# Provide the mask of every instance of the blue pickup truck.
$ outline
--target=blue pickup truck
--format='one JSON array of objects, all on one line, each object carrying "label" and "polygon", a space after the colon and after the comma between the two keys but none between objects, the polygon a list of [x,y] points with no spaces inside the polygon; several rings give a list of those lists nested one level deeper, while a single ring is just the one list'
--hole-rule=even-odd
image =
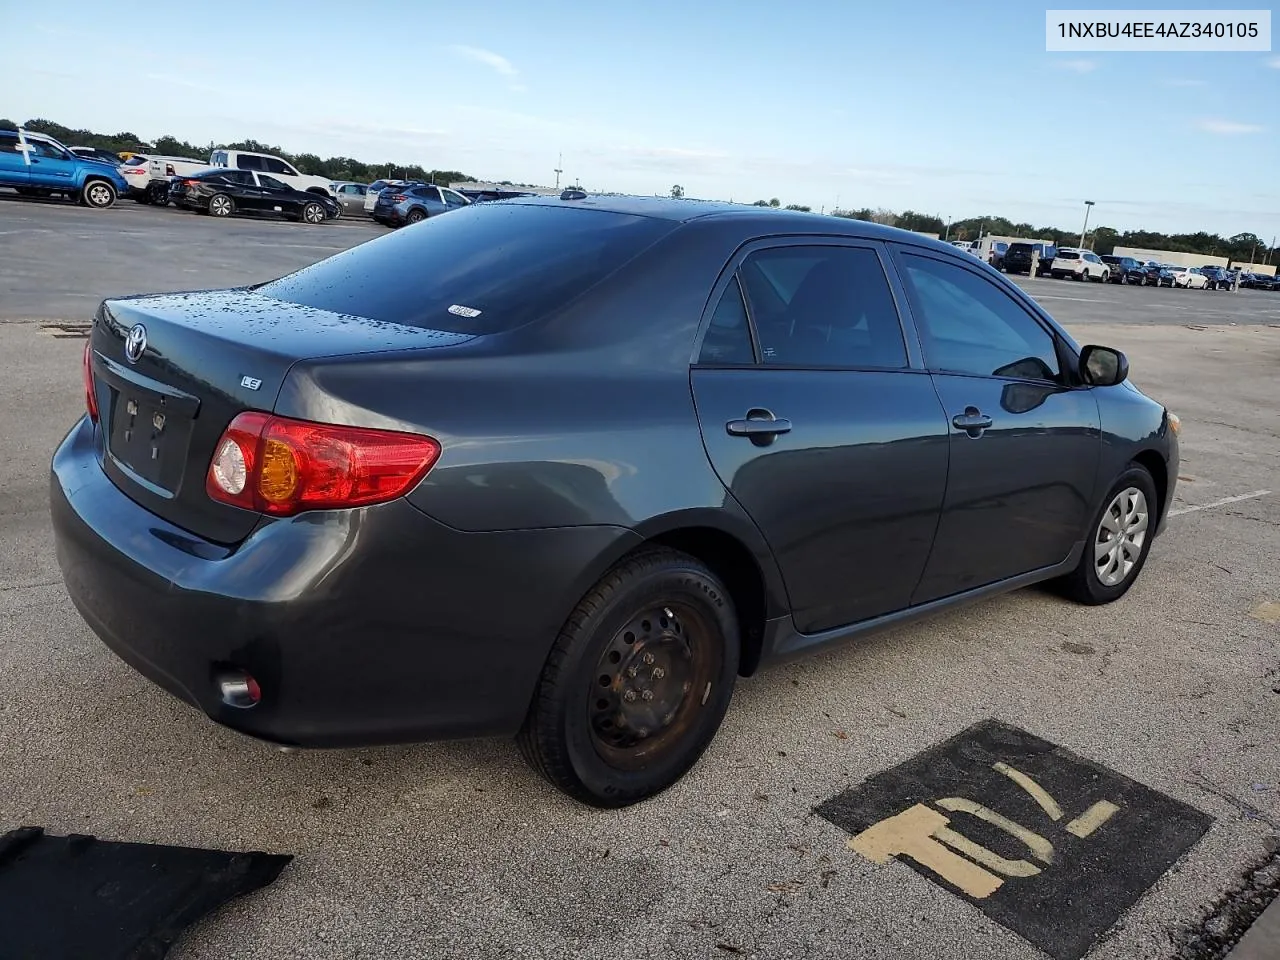
[{"label": "blue pickup truck", "polygon": [[49,196],[61,194],[94,208],[109,208],[129,185],[111,162],[76,155],[51,137],[20,129],[16,130],[0,130],[0,187],[12,187],[23,196]]}]

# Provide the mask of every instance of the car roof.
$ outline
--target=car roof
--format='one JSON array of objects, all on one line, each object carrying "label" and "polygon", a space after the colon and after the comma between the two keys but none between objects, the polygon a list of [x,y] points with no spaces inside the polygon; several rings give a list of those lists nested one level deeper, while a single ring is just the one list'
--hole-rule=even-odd
[{"label": "car roof", "polygon": [[545,206],[564,206],[681,222],[731,220],[757,230],[763,235],[773,231],[785,233],[838,235],[907,243],[955,254],[956,248],[949,243],[917,233],[872,222],[807,212],[727,202],[611,194],[588,194],[585,198],[565,200],[557,196],[525,196],[493,201],[491,205]]}]

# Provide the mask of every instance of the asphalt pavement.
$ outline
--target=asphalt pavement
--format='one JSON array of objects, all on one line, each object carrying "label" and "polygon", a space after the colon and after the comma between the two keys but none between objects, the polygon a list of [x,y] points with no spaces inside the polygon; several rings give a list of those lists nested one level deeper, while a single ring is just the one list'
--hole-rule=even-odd
[{"label": "asphalt pavement", "polygon": [[[1276,848],[1280,813],[1280,294],[1137,289],[1047,280],[1020,280],[1083,341],[1114,345],[1129,353],[1133,381],[1181,415],[1184,425],[1177,511],[1130,594],[1107,608],[1082,608],[1031,588],[741,681],[724,727],[699,765],[666,795],[621,811],[600,812],[571,803],[527,770],[508,741],[472,741],[370,750],[282,753],[218,728],[120,663],[80,620],[61,586],[47,515],[49,455],[82,410],[79,328],[103,296],[263,281],[386,231],[354,220],[315,225],[210,218],[125,203],[108,212],[0,198],[0,530],[0,832],[29,824],[57,834],[295,855],[276,881],[199,922],[173,948],[172,958],[613,957],[1069,958],[1079,955],[1069,930],[1070,904],[1092,888],[1117,920],[1084,947],[1091,960],[1169,957],[1203,929],[1202,917]],[[883,826],[899,810],[933,823],[941,815],[971,843],[964,870],[902,824]],[[974,807],[1011,816],[1024,830],[992,829]],[[911,843],[939,858],[931,871],[903,851]]]}]

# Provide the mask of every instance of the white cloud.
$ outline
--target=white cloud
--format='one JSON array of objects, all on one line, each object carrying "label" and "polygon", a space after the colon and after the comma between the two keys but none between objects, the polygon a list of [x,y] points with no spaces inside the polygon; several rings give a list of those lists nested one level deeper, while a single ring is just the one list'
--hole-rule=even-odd
[{"label": "white cloud", "polygon": [[502,76],[515,78],[519,72],[508,59],[497,53],[486,49],[463,45],[453,45],[451,49],[457,54],[490,67]]},{"label": "white cloud", "polygon": [[1091,72],[1097,68],[1097,62],[1085,59],[1072,59],[1070,60],[1058,60],[1053,62],[1057,68],[1082,74]]},{"label": "white cloud", "polygon": [[1218,135],[1233,135],[1259,133],[1265,131],[1264,127],[1258,125],[1219,119],[1205,119],[1198,122],[1198,126],[1201,130]]},{"label": "white cloud", "polygon": [[1280,57],[1272,57],[1268,62],[1268,66],[1274,69],[1280,69]]}]

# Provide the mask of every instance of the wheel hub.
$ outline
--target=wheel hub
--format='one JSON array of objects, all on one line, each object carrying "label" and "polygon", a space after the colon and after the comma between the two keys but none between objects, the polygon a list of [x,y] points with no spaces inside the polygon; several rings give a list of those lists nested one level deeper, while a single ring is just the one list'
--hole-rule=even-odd
[{"label": "wheel hub", "polygon": [[616,749],[634,748],[643,741],[658,737],[672,729],[692,688],[695,666],[687,625],[667,606],[640,614],[620,631],[607,646],[598,664],[596,684],[592,692],[592,729],[599,742]]},{"label": "wheel hub", "polygon": [[1109,505],[1100,522],[1095,539],[1095,572],[1103,586],[1114,587],[1121,583],[1130,575],[1141,556],[1148,530],[1149,512],[1145,494],[1134,486],[1119,492]]}]

